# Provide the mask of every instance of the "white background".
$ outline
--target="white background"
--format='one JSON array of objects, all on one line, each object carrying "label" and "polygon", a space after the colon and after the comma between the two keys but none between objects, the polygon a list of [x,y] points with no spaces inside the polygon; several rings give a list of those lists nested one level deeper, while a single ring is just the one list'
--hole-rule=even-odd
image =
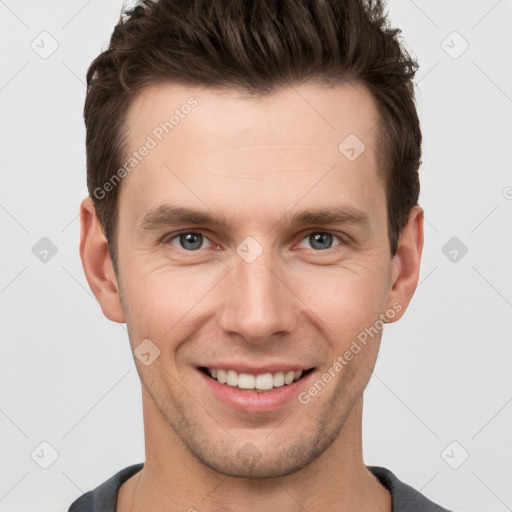
[{"label": "white background", "polygon": [[[364,452],[367,465],[382,465],[435,501],[453,510],[498,512],[512,510],[512,346],[510,336],[512,305],[512,2],[508,0],[395,0],[389,3],[392,24],[401,28],[408,47],[419,60],[417,99],[424,137],[421,203],[426,212],[426,242],[419,288],[407,314],[399,323],[386,327],[380,357],[366,395],[364,423]],[[125,326],[106,321],[88,288],[78,255],[79,231],[78,212],[80,200],[87,195],[82,114],[87,66],[107,43],[121,9],[121,0],[8,0],[0,1],[1,70],[0,75],[0,130],[1,158],[0,217],[2,238],[0,287],[1,313],[1,467],[0,508],[1,512],[66,510],[72,501],[127,465],[144,460],[139,380],[131,356]],[[33,246],[45,236],[55,244],[58,252],[44,264],[32,253]],[[469,249],[454,263],[441,250],[455,236]],[[30,457],[34,449],[39,463],[50,462],[51,449],[39,444],[46,440],[59,455],[49,469],[43,469]],[[30,45],[51,50],[52,38],[59,44],[55,52],[44,60]],[[457,469],[451,469],[462,461],[466,451],[470,457]]]}]

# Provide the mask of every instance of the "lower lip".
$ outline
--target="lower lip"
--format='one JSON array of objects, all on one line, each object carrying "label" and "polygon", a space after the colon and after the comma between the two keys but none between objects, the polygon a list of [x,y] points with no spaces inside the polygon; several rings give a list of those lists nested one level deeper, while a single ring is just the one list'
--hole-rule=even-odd
[{"label": "lower lip", "polygon": [[310,372],[291,384],[282,386],[271,390],[260,392],[253,390],[246,391],[223,384],[208,376],[200,370],[198,370],[206,384],[218,399],[225,404],[235,409],[247,412],[256,412],[261,413],[274,411],[279,408],[296,399],[302,388],[306,387],[314,371]]}]

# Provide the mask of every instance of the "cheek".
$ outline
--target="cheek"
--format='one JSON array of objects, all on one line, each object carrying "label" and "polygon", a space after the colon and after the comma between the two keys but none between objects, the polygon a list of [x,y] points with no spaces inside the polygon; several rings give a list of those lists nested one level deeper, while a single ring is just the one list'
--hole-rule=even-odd
[{"label": "cheek", "polygon": [[121,280],[125,312],[130,329],[134,336],[159,340],[168,342],[174,338],[185,334],[184,330],[194,316],[208,304],[210,294],[223,274],[218,270],[205,271],[204,267],[182,269],[176,268],[170,269],[168,262],[159,266],[146,264],[134,258],[131,262],[126,262]]},{"label": "cheek", "polygon": [[325,268],[321,271],[312,271],[296,276],[296,283],[300,283],[297,295],[311,313],[319,318],[324,325],[322,329],[329,338],[335,337],[340,340],[356,336],[360,331],[374,323],[385,306],[388,290],[385,268],[379,272],[374,265],[367,265],[360,264],[342,268]]}]

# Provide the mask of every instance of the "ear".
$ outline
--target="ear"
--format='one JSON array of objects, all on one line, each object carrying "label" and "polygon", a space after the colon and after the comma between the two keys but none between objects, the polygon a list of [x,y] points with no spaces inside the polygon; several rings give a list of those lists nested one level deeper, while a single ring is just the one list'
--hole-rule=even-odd
[{"label": "ear", "polygon": [[411,211],[408,221],[401,233],[399,238],[397,251],[392,260],[391,279],[391,288],[388,300],[388,307],[395,311],[396,315],[388,319],[389,323],[394,322],[401,318],[408,306],[417,286],[424,240],[423,230],[424,214],[423,209],[416,205]]},{"label": "ear", "polygon": [[81,203],[80,217],[81,227],[80,254],[87,281],[93,293],[98,301],[105,316],[110,320],[121,323],[125,322],[121,303],[118,283],[114,271],[106,239],[101,228],[94,204],[91,198],[87,197]]}]

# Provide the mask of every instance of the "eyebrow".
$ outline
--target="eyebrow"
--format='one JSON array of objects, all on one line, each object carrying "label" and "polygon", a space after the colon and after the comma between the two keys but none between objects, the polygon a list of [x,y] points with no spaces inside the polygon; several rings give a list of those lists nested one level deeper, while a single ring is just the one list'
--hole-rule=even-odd
[{"label": "eyebrow", "polygon": [[368,215],[364,211],[348,206],[342,206],[331,208],[321,208],[302,210],[290,215],[286,215],[289,219],[290,224],[295,225],[300,225],[313,224],[317,225],[338,224],[361,224],[368,223],[369,219]]},{"label": "eyebrow", "polygon": [[227,220],[222,217],[217,218],[206,212],[182,207],[176,207],[168,205],[162,205],[146,213],[143,217],[140,224],[141,228],[148,230],[157,229],[163,227],[189,223],[199,225],[207,225],[228,228]]},{"label": "eyebrow", "polygon": [[[205,211],[167,205],[162,205],[144,214],[140,224],[141,229],[154,230],[167,227],[185,224],[190,224],[215,227],[229,228],[227,219],[223,216],[215,216]],[[286,220],[291,226],[298,226],[310,224],[318,225],[339,224],[364,224],[369,222],[368,215],[363,211],[350,206],[338,206],[330,208],[313,208],[285,214],[275,225]]]}]

